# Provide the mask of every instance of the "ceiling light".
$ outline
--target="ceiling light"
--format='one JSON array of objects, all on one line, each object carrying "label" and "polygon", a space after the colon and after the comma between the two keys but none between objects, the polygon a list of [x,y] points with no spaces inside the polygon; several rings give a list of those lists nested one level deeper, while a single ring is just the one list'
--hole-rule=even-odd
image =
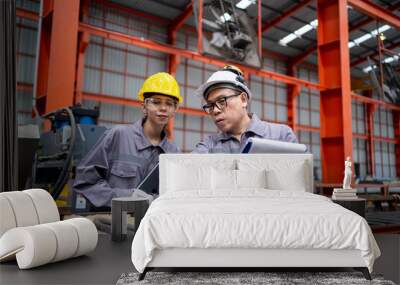
[{"label": "ceiling light", "polygon": [[237,8],[245,10],[247,7],[253,4],[255,4],[256,1],[254,0],[242,0],[236,4],[236,6]]}]

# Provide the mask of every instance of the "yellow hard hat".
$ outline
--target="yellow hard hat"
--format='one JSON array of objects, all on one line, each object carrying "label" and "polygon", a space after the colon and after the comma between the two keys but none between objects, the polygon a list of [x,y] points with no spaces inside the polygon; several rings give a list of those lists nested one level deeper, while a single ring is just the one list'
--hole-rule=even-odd
[{"label": "yellow hard hat", "polygon": [[147,78],[143,84],[137,96],[138,100],[144,101],[145,93],[156,93],[165,95],[173,97],[177,99],[180,104],[184,101],[180,95],[180,91],[179,86],[176,80],[168,73],[164,72],[160,72],[153,75]]}]

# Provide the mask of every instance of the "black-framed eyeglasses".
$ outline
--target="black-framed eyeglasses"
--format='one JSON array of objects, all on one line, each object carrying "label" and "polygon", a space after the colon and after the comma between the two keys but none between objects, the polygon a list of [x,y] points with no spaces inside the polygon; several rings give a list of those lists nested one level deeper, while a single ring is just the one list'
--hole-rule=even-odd
[{"label": "black-framed eyeglasses", "polygon": [[223,111],[227,106],[227,101],[230,97],[231,98],[238,96],[242,94],[242,92],[240,93],[234,94],[218,98],[215,102],[211,102],[204,105],[202,107],[205,112],[209,114],[213,111],[215,107],[221,111]]}]

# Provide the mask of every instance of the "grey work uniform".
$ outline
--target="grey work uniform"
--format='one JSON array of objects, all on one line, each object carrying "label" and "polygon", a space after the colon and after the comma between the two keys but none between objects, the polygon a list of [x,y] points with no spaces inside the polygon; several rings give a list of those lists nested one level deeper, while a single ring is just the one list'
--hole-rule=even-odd
[{"label": "grey work uniform", "polygon": [[76,171],[76,176],[74,184],[74,190],[83,195],[93,204],[98,207],[103,206],[110,206],[112,197],[120,197],[129,196],[133,193],[133,189],[141,182],[148,173],[158,162],[160,153],[177,153],[178,149],[176,145],[167,141],[166,134],[158,146],[153,146],[145,136],[143,131],[142,120],[140,120],[131,125],[116,126],[106,131],[94,147],[81,162]]},{"label": "grey work uniform", "polygon": [[248,139],[251,137],[255,137],[297,143],[297,137],[289,126],[282,124],[271,123],[262,121],[254,114],[248,114],[251,118],[250,124],[247,130],[242,134],[240,142],[232,135],[227,134],[222,132],[208,136],[205,140],[197,144],[192,153],[240,153],[246,144]]}]

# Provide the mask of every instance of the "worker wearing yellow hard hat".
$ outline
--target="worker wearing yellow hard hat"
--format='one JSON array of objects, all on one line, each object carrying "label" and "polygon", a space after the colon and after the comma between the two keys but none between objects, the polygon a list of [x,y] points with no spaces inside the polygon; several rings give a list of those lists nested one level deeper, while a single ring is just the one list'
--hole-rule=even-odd
[{"label": "worker wearing yellow hard hat", "polygon": [[174,143],[167,140],[166,129],[169,121],[173,116],[182,100],[178,83],[169,73],[159,72],[147,78],[136,96],[143,104],[143,117],[133,124],[113,127],[106,132],[77,168],[74,189],[78,193],[83,194],[95,207],[110,206],[112,198],[130,196],[140,192],[136,187],[158,163],[160,153],[175,153],[180,152]]}]

